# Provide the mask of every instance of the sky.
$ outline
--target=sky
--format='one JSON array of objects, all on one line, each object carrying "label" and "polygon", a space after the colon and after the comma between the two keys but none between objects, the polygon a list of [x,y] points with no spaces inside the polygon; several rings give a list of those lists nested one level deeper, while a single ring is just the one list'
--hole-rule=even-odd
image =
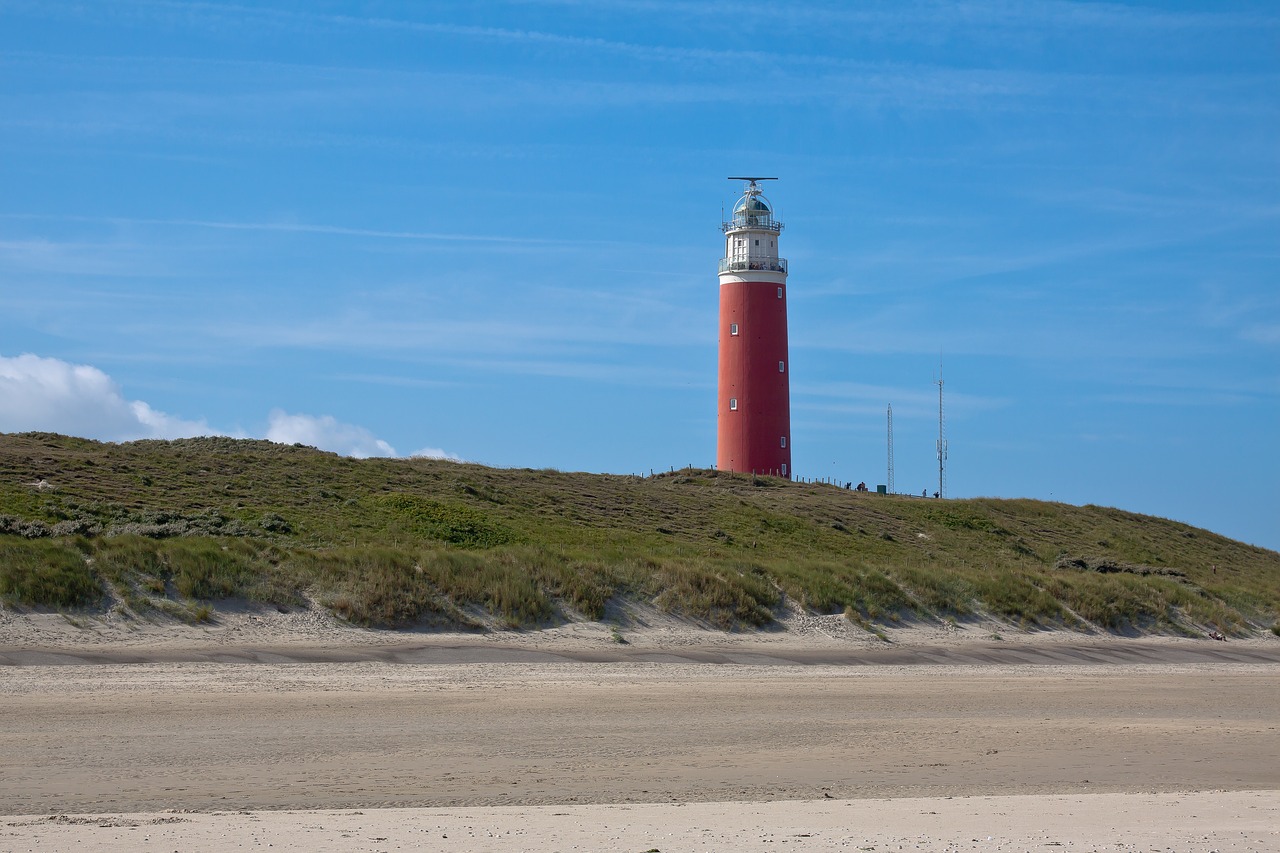
[{"label": "sky", "polygon": [[1271,2],[1112,3],[1018,0],[766,3],[670,0],[518,0],[487,2],[249,2],[0,0],[0,432],[47,430],[111,441],[220,434],[306,443],[349,455],[423,455],[507,466],[632,474],[714,464],[719,226],[743,187],[726,175],[777,175],[765,192],[785,223],[779,251],[788,261],[793,470],[800,477],[887,484],[887,407],[893,405],[895,490],[938,489],[939,375],[944,381],[948,497],[1020,497],[1111,506],[1175,519],[1280,550],[1280,8]]}]

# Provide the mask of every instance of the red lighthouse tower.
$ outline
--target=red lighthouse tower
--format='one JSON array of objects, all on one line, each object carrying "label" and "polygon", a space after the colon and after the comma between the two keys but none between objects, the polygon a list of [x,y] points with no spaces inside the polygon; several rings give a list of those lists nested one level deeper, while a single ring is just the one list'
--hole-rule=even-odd
[{"label": "red lighthouse tower", "polygon": [[777,178],[747,177],[729,179],[747,181],[744,193],[734,207],[731,219],[721,225],[726,237],[725,255],[719,264],[719,339],[717,468],[721,470],[759,473],[791,478],[791,463],[786,293],[787,263],[778,253],[778,240],[782,227],[757,183]]}]

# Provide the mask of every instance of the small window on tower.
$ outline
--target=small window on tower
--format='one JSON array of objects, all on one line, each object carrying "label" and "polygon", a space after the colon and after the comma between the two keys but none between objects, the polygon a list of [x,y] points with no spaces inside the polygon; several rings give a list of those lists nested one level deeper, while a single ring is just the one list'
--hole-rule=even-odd
[{"label": "small window on tower", "polygon": [[730,398],[729,407],[731,411],[736,411],[738,408],[738,403],[737,398]]},{"label": "small window on tower", "polygon": [[772,239],[770,242],[770,247],[773,248],[774,248],[774,242]]},{"label": "small window on tower", "polygon": [[730,327],[730,336],[737,336],[739,333],[739,326],[735,323],[731,323],[729,329]]},{"label": "small window on tower", "polygon": [[779,364],[779,372],[781,373],[785,372],[785,361],[779,361],[778,366]]},{"label": "small window on tower", "polygon": [[786,478],[787,475],[787,467],[786,463],[782,463],[781,468],[781,475]]},{"label": "small window on tower", "polygon": [[778,286],[777,291],[777,298],[782,300],[783,296],[783,288]]},{"label": "small window on tower", "polygon": [[754,241],[756,246],[759,246],[760,244],[760,243],[759,239],[757,239]]},{"label": "small window on tower", "polygon": [[781,448],[786,448],[787,444],[787,440],[786,436],[782,436],[781,439]]}]

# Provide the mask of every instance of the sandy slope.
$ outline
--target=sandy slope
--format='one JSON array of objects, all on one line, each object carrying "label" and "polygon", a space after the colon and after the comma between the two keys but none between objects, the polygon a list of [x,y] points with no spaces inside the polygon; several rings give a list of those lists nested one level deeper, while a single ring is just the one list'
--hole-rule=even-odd
[{"label": "sandy slope", "polygon": [[118,609],[97,617],[66,616],[56,613],[19,613],[0,607],[0,664],[149,662],[180,661],[268,662],[292,660],[302,662],[381,661],[415,663],[467,662],[642,661],[745,663],[909,664],[914,663],[1172,663],[1280,661],[1280,638],[1266,631],[1251,639],[1217,643],[1208,639],[1160,636],[1130,638],[1062,631],[1024,631],[990,620],[950,625],[936,622],[882,627],[883,639],[854,625],[840,615],[817,616],[792,607],[772,630],[734,632],[712,631],[654,610],[634,609],[619,614],[616,623],[578,622],[541,630],[456,633],[369,630],[348,626],[317,607],[280,613],[273,608],[223,605],[212,624],[188,625],[174,621],[131,618]]}]

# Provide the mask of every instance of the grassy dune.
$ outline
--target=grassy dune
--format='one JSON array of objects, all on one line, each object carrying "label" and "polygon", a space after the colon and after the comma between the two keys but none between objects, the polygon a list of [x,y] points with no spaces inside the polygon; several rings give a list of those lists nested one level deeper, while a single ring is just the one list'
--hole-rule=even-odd
[{"label": "grassy dune", "polygon": [[248,599],[291,609],[314,599],[352,623],[387,627],[500,625],[520,627],[608,617],[610,605],[633,599],[721,628],[764,627],[770,623],[784,595],[818,613],[841,613],[874,631],[877,623],[993,616],[1024,627],[1199,633],[1209,627],[1236,636],[1273,628],[1280,613],[1280,555],[1176,522],[1097,506],[1080,507],[1030,500],[938,500],[850,492],[830,486],[697,470],[643,477],[490,468],[432,460],[350,459],[304,447],[219,438],[108,444],[49,434],[0,435],[0,596],[8,605],[98,610],[116,603],[141,618],[160,615],[193,621],[209,618],[217,599]]}]

